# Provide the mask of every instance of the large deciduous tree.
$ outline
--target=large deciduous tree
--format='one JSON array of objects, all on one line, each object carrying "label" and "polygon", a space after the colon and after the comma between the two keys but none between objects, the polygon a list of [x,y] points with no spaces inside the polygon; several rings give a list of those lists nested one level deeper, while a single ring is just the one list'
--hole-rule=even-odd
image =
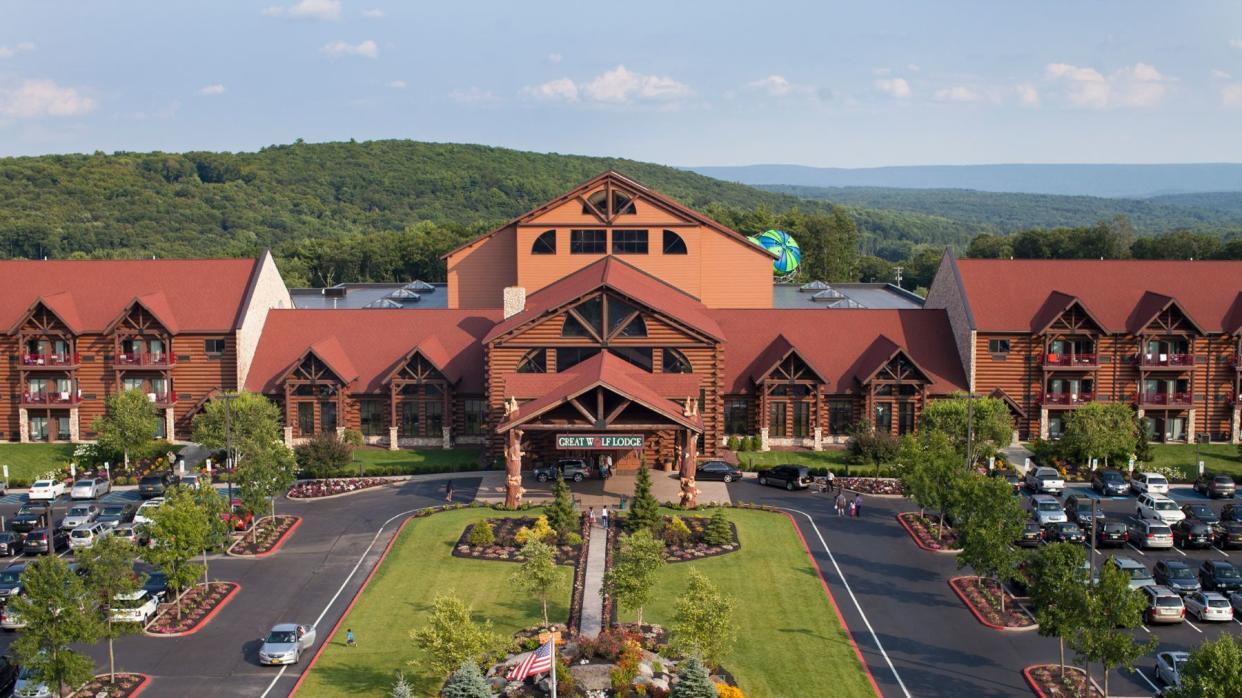
[{"label": "large deciduous tree", "polygon": [[902,440],[898,457],[902,483],[905,490],[924,512],[929,509],[938,513],[940,533],[943,537],[944,517],[954,505],[957,487],[966,475],[960,457],[953,444],[944,434],[935,433],[919,439],[908,436]]},{"label": "large deciduous tree", "polygon": [[239,496],[244,507],[254,513],[256,520],[256,525],[252,526],[252,535],[257,535],[257,519],[263,510],[268,510],[270,516],[275,517],[274,507],[277,497],[291,486],[296,481],[296,465],[293,453],[283,443],[271,442],[252,452],[244,465],[238,468],[237,477],[239,488]]},{"label": "large deciduous tree", "polygon": [[1005,604],[1005,584],[1015,577],[1019,564],[1026,555],[1012,544],[1021,537],[1027,516],[1008,482],[999,478],[987,477],[973,473],[966,476],[961,483],[955,530],[961,551],[957,561],[958,567],[971,566],[978,574],[996,581],[1003,612]]},{"label": "large deciduous tree", "polygon": [[234,467],[239,467],[252,452],[281,440],[281,415],[279,407],[262,395],[257,393],[242,391],[231,397],[211,399],[194,419],[192,437],[195,442],[216,451],[223,449],[231,443],[235,460]]},{"label": "large deciduous tree", "polygon": [[1140,626],[1146,602],[1145,598],[1130,587],[1130,576],[1115,566],[1106,564],[1101,569],[1098,582],[1091,587],[1085,598],[1084,619],[1069,643],[1084,664],[1090,681],[1090,662],[1095,661],[1102,665],[1104,697],[1107,698],[1109,689],[1109,673],[1112,667],[1120,666],[1133,670],[1135,661],[1155,649],[1159,639],[1153,636],[1143,643],[1137,642],[1129,630]]},{"label": "large deciduous tree", "polygon": [[1064,451],[1081,464],[1088,464],[1094,458],[1102,459],[1105,466],[1111,461],[1124,460],[1134,452],[1139,434],[1134,411],[1125,404],[1090,403],[1069,412],[1065,419],[1064,431],[1060,440]]},{"label": "large deciduous tree", "polygon": [[94,608],[96,600],[89,595],[82,580],[63,559],[55,556],[43,556],[28,565],[22,575],[23,593],[8,601],[8,612],[19,618],[27,625],[12,644],[22,666],[30,669],[36,682],[57,686],[57,695],[63,695],[66,687],[76,688],[90,679],[94,673],[94,660],[72,649],[73,644],[93,643],[101,634],[100,622]]},{"label": "large deciduous tree", "polygon": [[[150,514],[152,521],[148,529],[152,543],[143,553],[146,560],[165,571],[169,587],[175,591],[178,599],[203,571],[203,567],[191,561],[208,547],[215,526],[209,518],[209,513],[191,490],[177,487],[169,490],[162,505]],[[178,602],[177,611],[180,619],[181,606]]]},{"label": "large deciduous tree", "polygon": [[[960,396],[929,401],[922,412],[920,434],[927,436],[934,433],[944,434],[965,458],[969,436],[975,462],[984,461],[1009,444],[1012,438],[1013,424],[1006,404],[1001,399],[989,397],[974,397],[972,406],[968,397]],[[974,425],[969,431],[967,425]]]},{"label": "large deciduous tree", "polygon": [[1082,546],[1066,543],[1055,543],[1041,548],[1031,560],[1027,570],[1027,580],[1041,636],[1058,638],[1060,653],[1060,665],[1062,677],[1065,673],[1065,641],[1076,633],[1084,619],[1088,581],[1084,569],[1087,554]]},{"label": "large deciduous tree", "polygon": [[1189,659],[1180,669],[1181,684],[1165,693],[1170,698],[1235,698],[1242,695],[1242,642],[1226,632],[1215,639],[1202,642],[1190,655]]},{"label": "large deciduous tree", "polygon": [[114,620],[112,609],[120,597],[138,592],[145,582],[146,575],[134,572],[133,562],[137,556],[137,548],[127,540],[112,536],[104,536],[91,547],[77,552],[77,559],[85,573],[84,578],[87,592],[92,596],[102,636],[108,641],[109,683],[115,683],[115,663],[114,640],[120,637],[137,634],[144,630],[141,623],[118,622]]},{"label": "large deciduous tree", "polygon": [[131,454],[137,452],[154,440],[157,433],[159,416],[153,402],[140,390],[134,389],[117,392],[108,396],[105,401],[105,412],[94,423],[100,445],[107,450],[123,454],[124,464],[128,467]]}]

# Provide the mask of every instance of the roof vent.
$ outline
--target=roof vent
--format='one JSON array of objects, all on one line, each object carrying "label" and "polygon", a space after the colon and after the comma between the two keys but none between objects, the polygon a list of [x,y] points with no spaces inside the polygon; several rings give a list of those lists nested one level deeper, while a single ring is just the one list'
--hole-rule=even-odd
[{"label": "roof vent", "polygon": [[847,298],[847,296],[841,292],[830,287],[826,287],[825,289],[818,292],[812,296],[812,300],[819,302],[829,302]]},{"label": "roof vent", "polygon": [[381,298],[364,305],[363,308],[396,309],[404,308],[402,304],[396,301],[386,298]]},{"label": "roof vent", "polygon": [[842,298],[840,299],[829,302],[826,307],[830,309],[859,308],[863,308],[864,306],[856,301],[848,298]]},{"label": "roof vent", "polygon": [[387,298],[399,300],[411,300],[415,301],[419,300],[420,296],[418,293],[408,288],[401,288],[393,291],[386,296]]},{"label": "roof vent", "polygon": [[325,297],[334,298],[344,298],[346,294],[347,290],[344,286],[334,286],[332,287],[321,288],[321,292]]},{"label": "roof vent", "polygon": [[435,286],[429,283],[420,280],[416,280],[407,284],[402,288],[419,293],[429,293],[435,291]]},{"label": "roof vent", "polygon": [[826,290],[832,288],[826,282],[815,280],[801,286],[799,290],[803,292],[814,292]]}]

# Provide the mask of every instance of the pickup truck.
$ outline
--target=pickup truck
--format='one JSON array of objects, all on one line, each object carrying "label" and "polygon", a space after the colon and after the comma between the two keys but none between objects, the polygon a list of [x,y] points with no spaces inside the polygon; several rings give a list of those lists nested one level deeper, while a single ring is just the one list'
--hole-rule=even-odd
[{"label": "pickup truck", "polygon": [[1064,491],[1065,483],[1058,471],[1050,467],[1037,467],[1026,474],[1025,483],[1028,489],[1035,493],[1058,495]]}]

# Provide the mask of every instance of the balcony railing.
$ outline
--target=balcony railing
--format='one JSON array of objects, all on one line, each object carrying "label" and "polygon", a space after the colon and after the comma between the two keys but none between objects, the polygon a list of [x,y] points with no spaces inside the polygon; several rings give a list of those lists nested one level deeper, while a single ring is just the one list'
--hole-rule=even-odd
[{"label": "balcony railing", "polygon": [[80,365],[80,355],[76,353],[24,353],[20,355],[20,363],[25,367],[37,368],[41,367],[48,368],[65,368]]},{"label": "balcony railing", "polygon": [[174,354],[167,352],[124,352],[116,355],[115,364],[123,366],[154,367],[170,367],[176,365],[176,359]]},{"label": "balcony railing", "polygon": [[23,393],[21,402],[24,404],[35,405],[70,405],[80,403],[80,395],[75,391],[70,392],[37,392],[33,393],[27,392]]},{"label": "balcony railing", "polygon": [[170,391],[165,391],[161,392],[151,392],[145,393],[150,401],[156,404],[167,405],[173,404],[177,402],[177,393]]},{"label": "balcony railing", "polygon": [[1141,405],[1184,406],[1191,406],[1193,399],[1193,395],[1189,392],[1154,392],[1152,393],[1140,393],[1138,401]]},{"label": "balcony railing", "polygon": [[1141,366],[1158,368],[1167,367],[1177,368],[1184,367],[1193,367],[1194,363],[1194,358],[1193,354],[1186,354],[1176,353],[1172,354],[1156,353],[1146,353],[1139,356],[1139,362]]},{"label": "balcony railing", "polygon": [[1089,403],[1093,398],[1093,393],[1089,392],[1080,392],[1078,393],[1048,393],[1044,395],[1042,402],[1046,405],[1056,405],[1071,406]]},{"label": "balcony railing", "polygon": [[1098,365],[1098,358],[1096,354],[1065,354],[1049,353],[1044,355],[1043,360],[1043,365],[1051,367],[1074,367],[1093,368]]}]

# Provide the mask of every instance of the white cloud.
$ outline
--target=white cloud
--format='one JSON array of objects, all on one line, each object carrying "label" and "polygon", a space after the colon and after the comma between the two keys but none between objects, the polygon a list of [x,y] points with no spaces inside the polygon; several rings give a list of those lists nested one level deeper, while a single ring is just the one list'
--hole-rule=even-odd
[{"label": "white cloud", "polygon": [[904,78],[897,77],[895,78],[884,78],[875,80],[874,85],[876,89],[897,98],[902,99],[908,98],[911,94],[911,90],[908,83]]},{"label": "white cloud", "polygon": [[340,0],[300,0],[296,3],[286,6],[278,5],[266,7],[262,12],[265,16],[299,19],[328,21],[335,21],[340,18],[341,8]]},{"label": "white cloud", "polygon": [[1039,106],[1041,99],[1039,91],[1035,86],[1027,83],[1015,85],[1015,92],[1021,105],[1030,107]]},{"label": "white cloud", "polygon": [[533,86],[526,87],[523,92],[538,99],[553,101],[578,102],[579,98],[579,90],[574,81],[568,78],[561,78]]},{"label": "white cloud", "polygon": [[362,10],[362,17],[370,19],[376,19],[383,18],[385,14],[384,10],[376,8]]},{"label": "white cloud", "polygon": [[1229,45],[1233,48],[1238,49],[1242,49],[1242,38],[1237,38],[1229,40]]},{"label": "white cloud", "polygon": [[1213,69],[1210,74],[1212,78],[1222,80],[1228,80],[1232,78],[1231,74],[1223,70],[1219,69]]},{"label": "white cloud", "polygon": [[922,69],[920,65],[913,63],[907,64],[907,69],[912,72],[918,72]]},{"label": "white cloud", "polygon": [[1233,108],[1242,107],[1242,83],[1233,83],[1222,88],[1221,93],[1222,103],[1224,106]]},{"label": "white cloud", "polygon": [[33,51],[35,48],[35,44],[31,42],[20,42],[11,47],[6,45],[0,45],[0,59],[6,59],[21,53]]},{"label": "white cloud", "polygon": [[553,52],[555,53],[549,53],[546,57],[547,61],[554,64],[558,64],[562,62],[563,58],[562,54]]},{"label": "white cloud", "polygon": [[1160,103],[1167,94],[1172,79],[1162,74],[1153,65],[1139,62],[1131,66],[1127,66],[1106,75],[1093,68],[1060,63],[1048,64],[1045,71],[1046,77],[1063,88],[1063,97],[1073,106],[1097,109],[1125,106],[1132,107],[1147,107]]},{"label": "white cloud", "polygon": [[51,116],[59,117],[83,115],[93,110],[96,105],[95,101],[74,88],[61,86],[50,80],[40,79],[26,80],[14,89],[0,89],[0,115],[18,118],[37,118]]},{"label": "white cloud", "polygon": [[224,85],[219,83],[206,85],[197,91],[201,95],[213,96],[223,94],[226,90]]},{"label": "white cloud", "polygon": [[972,88],[962,85],[958,85],[953,87],[937,89],[933,95],[936,100],[941,101],[966,102],[974,102],[980,100],[980,94]]},{"label": "white cloud", "polygon": [[609,103],[628,103],[634,100],[669,101],[689,96],[692,92],[688,86],[670,77],[649,75],[632,72],[621,65],[596,77],[582,87],[583,91],[591,100]]},{"label": "white cloud", "polygon": [[327,44],[320,50],[324,53],[332,57],[353,56],[359,56],[374,59],[378,57],[379,50],[376,42],[372,40],[366,40],[354,45],[338,40]]},{"label": "white cloud", "polygon": [[494,92],[473,86],[468,88],[452,90],[448,95],[450,100],[460,104],[480,105],[493,104],[501,100]]},{"label": "white cloud", "polygon": [[773,74],[763,78],[746,84],[746,88],[764,93],[772,97],[782,97],[806,95],[815,93],[815,89],[811,86],[791,82],[784,76]]},{"label": "white cloud", "polygon": [[408,86],[405,80],[396,79],[398,80],[393,80],[387,83],[387,86],[394,89],[404,89]]}]

